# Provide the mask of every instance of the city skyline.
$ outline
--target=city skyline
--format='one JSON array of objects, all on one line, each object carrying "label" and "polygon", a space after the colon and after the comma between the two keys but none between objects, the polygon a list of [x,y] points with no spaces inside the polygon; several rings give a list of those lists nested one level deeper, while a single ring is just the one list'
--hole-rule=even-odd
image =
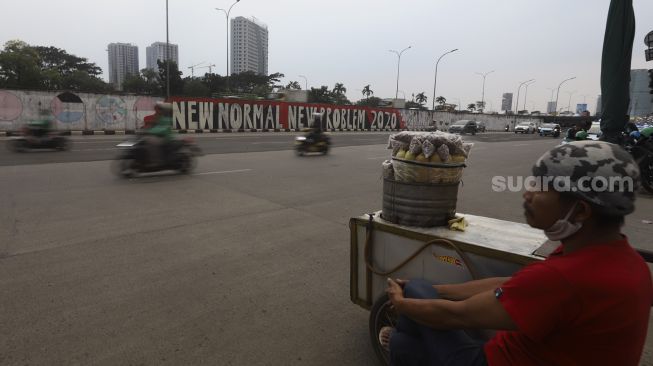
[{"label": "city skyline", "polygon": [[[465,106],[481,99],[483,79],[476,73],[495,72],[487,76],[485,91],[486,111],[499,110],[503,93],[510,92],[516,97],[519,84],[525,80],[536,79],[529,87],[526,105],[544,111],[553,89],[564,79],[575,76],[575,80],[565,84],[559,94],[563,100],[573,91],[571,106],[586,100],[590,110],[594,110],[600,90],[600,61],[609,0],[577,0],[572,3],[562,0],[552,0],[544,4],[510,0],[499,3],[471,0],[463,2],[445,1],[435,4],[426,0],[414,0],[409,6],[388,0],[347,2],[343,0],[314,4],[299,0],[281,0],[272,4],[258,0],[241,0],[232,8],[231,19],[241,16],[262,18],[274,33],[269,42],[269,73],[280,72],[287,76],[281,82],[297,81],[310,87],[333,86],[338,82],[345,83],[348,98],[354,101],[362,98],[361,90],[369,84],[377,97],[394,98],[396,83],[397,57],[387,50],[411,47],[401,58],[399,94],[411,99],[412,94],[425,92],[431,105],[435,62],[442,53],[455,48],[459,50],[443,59],[439,65],[436,96],[444,96],[448,102]],[[12,39],[20,39],[30,44],[55,46],[95,63],[104,70],[103,78],[108,79],[105,45],[112,42],[127,42],[140,46],[140,58],[145,59],[145,46],[156,40],[165,39],[165,1],[143,0],[136,4],[123,0],[115,0],[100,13],[88,11],[80,0],[65,0],[66,5],[25,0],[7,6],[12,15],[0,24],[0,44]],[[185,76],[190,76],[189,66],[204,62],[216,65],[214,71],[222,75],[226,67],[225,17],[213,8],[229,8],[233,1],[222,0],[200,1],[190,6],[185,2],[170,0],[170,41],[183,49],[178,66]],[[653,29],[653,4],[648,0],[634,0],[637,25],[634,43],[632,69],[650,69],[653,65],[644,61],[644,35]],[[75,20],[71,22],[59,22],[56,27],[42,28],[52,17]],[[105,27],[109,19],[118,22],[119,26]],[[520,94],[520,106],[525,103]]]}]

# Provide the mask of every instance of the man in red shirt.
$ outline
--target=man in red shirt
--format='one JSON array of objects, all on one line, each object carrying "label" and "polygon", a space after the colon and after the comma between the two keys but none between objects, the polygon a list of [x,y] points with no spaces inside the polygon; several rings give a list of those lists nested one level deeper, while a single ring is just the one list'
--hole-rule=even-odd
[{"label": "man in red shirt", "polygon": [[[643,350],[653,297],[653,286],[649,269],[642,258],[630,245],[620,230],[626,215],[634,211],[635,192],[639,178],[637,166],[628,153],[616,145],[596,141],[579,141],[557,147],[544,154],[533,167],[533,175],[546,184],[527,189],[523,196],[526,220],[530,226],[544,230],[549,239],[563,243],[547,260],[528,265],[509,278],[490,278],[461,284],[432,286],[420,280],[410,282],[388,279],[388,295],[399,315],[397,329],[384,328],[379,337],[382,343],[389,346],[392,362],[396,365],[616,365],[637,366]],[[487,342],[472,338],[458,329],[493,329],[499,331]]]}]

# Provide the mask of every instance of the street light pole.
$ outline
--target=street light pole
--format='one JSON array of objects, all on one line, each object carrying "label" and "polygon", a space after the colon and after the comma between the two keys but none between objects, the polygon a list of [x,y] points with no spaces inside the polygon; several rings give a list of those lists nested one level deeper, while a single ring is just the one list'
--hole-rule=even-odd
[{"label": "street light pole", "polygon": [[170,96],[170,54],[169,33],[169,11],[168,0],[166,0],[166,100],[169,100]]},{"label": "street light pole", "polygon": [[305,90],[308,90],[308,84],[307,77],[303,75],[298,75],[299,77],[304,78],[305,82]]},{"label": "street light pole", "polygon": [[230,9],[226,10],[221,8],[215,8],[216,10],[224,12],[224,13],[226,17],[226,62],[226,74],[227,90],[229,90],[229,35],[229,16],[231,9],[241,0],[237,0],[228,8]]},{"label": "street light pole", "polygon": [[523,85],[527,83],[529,83],[535,80],[536,79],[531,79],[520,83],[519,87],[518,88],[517,97],[515,107],[515,115],[519,114],[518,113],[518,108],[519,96],[520,90]]},{"label": "street light pole", "polygon": [[531,81],[533,82],[530,82],[525,85],[524,106],[524,110],[526,110],[527,94],[529,84],[530,85],[536,81]]},{"label": "street light pole", "polygon": [[481,106],[483,112],[485,106],[484,99],[484,92],[485,86],[486,76],[495,71],[495,69],[484,74],[482,73],[476,72],[476,74],[482,76],[483,78],[482,95]]},{"label": "street light pole", "polygon": [[572,95],[576,93],[576,91],[571,91],[573,92],[566,92],[569,94],[569,98],[567,112],[570,112],[570,108]]},{"label": "street light pole", "polygon": [[413,46],[407,46],[409,47],[405,48],[399,52],[395,50],[389,50],[389,52],[393,52],[393,53],[397,54],[398,58],[397,71],[397,77],[396,90],[395,99],[397,99],[398,95],[399,76],[400,66],[400,62],[401,56],[403,53],[404,52],[412,47]]},{"label": "street light pole", "polygon": [[563,83],[567,82],[567,81],[575,79],[576,78],[575,76],[570,78],[569,78],[562,81],[559,85],[557,89],[556,96],[555,107],[556,113],[554,117],[554,123],[556,122],[557,116],[559,95],[560,87],[561,87]]},{"label": "street light pole", "polygon": [[432,110],[436,109],[435,108],[436,91],[437,75],[438,65],[441,59],[446,55],[453,52],[457,51],[459,49],[454,49],[445,53],[439,57],[436,63],[435,71],[434,84],[433,96],[432,105]]}]

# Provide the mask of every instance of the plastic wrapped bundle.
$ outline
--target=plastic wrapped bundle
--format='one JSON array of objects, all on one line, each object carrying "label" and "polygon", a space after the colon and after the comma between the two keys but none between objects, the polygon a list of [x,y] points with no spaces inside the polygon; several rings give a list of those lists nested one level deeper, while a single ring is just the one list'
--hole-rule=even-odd
[{"label": "plastic wrapped bundle", "polygon": [[394,172],[392,162],[389,160],[387,160],[382,163],[383,176],[385,179],[389,179],[393,180],[394,178]]},{"label": "plastic wrapped bundle", "polygon": [[465,164],[463,163],[425,163],[402,159],[392,158],[392,164],[395,180],[406,183],[452,184],[460,182]]}]

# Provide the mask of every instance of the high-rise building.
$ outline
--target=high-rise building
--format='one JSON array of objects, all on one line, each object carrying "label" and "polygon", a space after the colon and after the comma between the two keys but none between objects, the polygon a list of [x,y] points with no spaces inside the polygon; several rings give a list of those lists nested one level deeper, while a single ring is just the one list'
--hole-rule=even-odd
[{"label": "high-rise building", "polygon": [[512,109],[512,103],[513,93],[504,93],[502,97],[502,105],[501,110],[504,111],[511,111]]},{"label": "high-rise building", "polygon": [[166,52],[166,48],[167,44],[164,42],[154,42],[150,46],[146,48],[146,68],[153,70],[158,71],[158,65],[157,60],[164,61],[169,57],[170,61],[174,62],[179,66],[178,45],[174,44],[169,44],[168,52]]},{"label": "high-rise building", "polygon": [[109,82],[115,86],[118,90],[122,90],[122,85],[127,75],[139,75],[139,68],[138,47],[134,45],[123,43],[110,43],[108,47]]},{"label": "high-rise building", "polygon": [[628,111],[628,114],[632,117],[646,116],[653,113],[653,97],[650,93],[649,85],[649,79],[648,70],[644,69],[636,69],[631,71],[630,94],[630,103]]},{"label": "high-rise building", "polygon": [[551,102],[547,102],[547,114],[551,114],[555,113],[557,109],[556,106],[556,102],[554,101],[549,101]]},{"label": "high-rise building", "polygon": [[254,18],[248,19],[240,16],[231,20],[231,74],[252,71],[261,75],[268,75],[268,30],[266,25]]}]

